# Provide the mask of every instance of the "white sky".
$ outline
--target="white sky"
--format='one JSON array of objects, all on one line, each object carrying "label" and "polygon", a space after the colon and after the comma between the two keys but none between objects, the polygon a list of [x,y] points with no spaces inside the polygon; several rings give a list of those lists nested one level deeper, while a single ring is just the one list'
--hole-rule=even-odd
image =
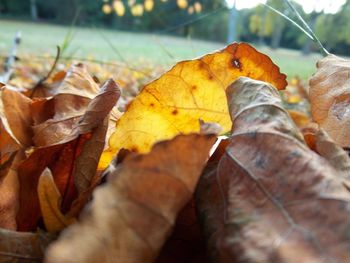
[{"label": "white sky", "polygon": [[[297,2],[302,5],[305,12],[310,13],[312,10],[321,11],[323,10],[328,13],[334,13],[340,9],[341,5],[345,3],[345,0],[294,0]],[[267,1],[265,0],[236,0],[236,5],[237,9],[248,8],[254,7],[255,6],[260,3],[264,3]],[[228,4],[232,6],[232,5],[235,0],[226,0]]]}]

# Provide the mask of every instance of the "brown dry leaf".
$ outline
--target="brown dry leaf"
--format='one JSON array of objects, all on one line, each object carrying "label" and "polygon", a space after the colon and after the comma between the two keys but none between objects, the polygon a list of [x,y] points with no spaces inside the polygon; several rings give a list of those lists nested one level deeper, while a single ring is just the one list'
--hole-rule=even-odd
[{"label": "brown dry leaf", "polygon": [[37,148],[19,167],[19,177],[21,186],[20,193],[20,209],[17,215],[18,230],[23,231],[30,231],[35,230],[38,221],[41,215],[39,207],[37,188],[39,177],[47,166],[52,172],[55,183],[62,196],[62,204],[61,209],[62,213],[66,213],[70,210],[72,202],[82,193],[86,198],[82,200],[88,200],[86,190],[89,194],[92,191],[89,180],[94,178],[98,163],[99,158],[104,147],[104,143],[108,120],[108,113],[116,103],[120,93],[118,88],[114,82],[110,80],[100,89],[100,94],[93,99],[85,110],[85,114],[77,119],[72,127],[68,128],[65,136],[56,141],[53,146]]},{"label": "brown dry leaf", "polygon": [[317,62],[317,72],[310,80],[310,93],[311,111],[313,119],[330,135],[337,144],[343,147],[350,147],[350,83],[350,61],[341,58],[331,54]]},{"label": "brown dry leaf", "polygon": [[339,171],[344,179],[350,180],[350,159],[346,151],[345,151],[333,141],[327,133],[321,128],[316,134],[315,142],[316,146],[316,151],[322,156],[327,159],[334,168]]},{"label": "brown dry leaf", "polygon": [[95,98],[92,100],[78,96],[62,94],[55,97],[55,113],[53,117],[33,127],[35,135],[33,139],[35,143],[35,145],[40,147],[61,144],[74,139],[80,134],[86,133],[97,126],[111,110],[115,105],[120,95],[120,91],[118,87],[112,79],[109,79],[103,86]]},{"label": "brown dry leaf", "polygon": [[117,123],[116,130],[109,140],[109,149],[103,155],[101,159],[100,168],[105,168],[121,148],[128,149],[135,152],[147,152],[156,141],[169,139],[180,133],[186,134],[200,131],[198,120],[201,119],[206,122],[217,122],[226,132],[231,128],[231,123],[226,102],[225,88],[240,76],[250,76],[251,78],[263,80],[274,84],[277,88],[282,89],[287,85],[286,76],[280,73],[279,68],[273,63],[269,57],[259,52],[246,43],[234,43],[224,49],[195,60],[180,62],[169,71],[143,88],[141,92],[129,105],[126,111]]},{"label": "brown dry leaf", "polygon": [[[20,93],[13,90],[9,89],[5,87],[0,88],[0,117],[2,125],[2,130],[4,129],[16,142],[22,146],[30,146],[32,143],[32,133],[31,126],[33,122],[31,115],[31,100]],[[1,146],[3,146],[3,143],[8,143],[4,141]],[[3,153],[3,147],[1,147]]]},{"label": "brown dry leaf", "polygon": [[49,234],[40,231],[36,233],[24,233],[2,229],[0,229],[0,262],[5,263],[34,263],[41,262],[44,255],[44,252],[49,243],[53,241],[56,236]]},{"label": "brown dry leaf", "polygon": [[276,89],[269,84],[240,77],[227,91],[230,111],[234,125],[230,142],[219,162],[209,162],[205,172],[201,178],[197,193],[198,208],[210,249],[212,259],[216,262],[270,262],[288,263],[350,262],[350,235],[346,234],[350,223],[350,196],[337,175],[337,171],[324,159],[306,147],[300,134],[287,113],[282,107],[282,102]]},{"label": "brown dry leaf", "polygon": [[56,94],[70,94],[88,98],[93,99],[99,91],[99,86],[94,80],[88,72],[86,66],[80,63],[79,64],[73,65],[66,73],[62,83],[57,89]]},{"label": "brown dry leaf", "polygon": [[18,211],[19,207],[19,188],[20,188],[17,168],[19,164],[25,157],[24,152],[20,150],[14,153],[8,161],[12,160],[8,165],[9,167],[3,171],[0,177],[0,228],[16,230],[17,226],[16,221],[16,215]]},{"label": "brown dry leaf", "polygon": [[164,242],[170,234],[176,218],[177,214],[190,199],[195,187],[201,171],[205,164],[210,149],[216,140],[216,136],[193,134],[189,135],[180,135],[169,141],[164,141],[156,144],[148,155],[129,155],[110,177],[108,183],[94,191],[94,199],[83,216],[80,223],[72,225],[61,234],[60,239],[51,246],[47,252],[45,262],[87,262],[112,262],[117,259],[121,262],[153,262],[157,256]]},{"label": "brown dry leaf", "polygon": [[210,263],[209,259],[206,253],[205,241],[201,233],[196,213],[195,204],[193,197],[179,213],[175,224],[173,232],[162,248],[159,256],[156,261],[158,263],[176,263],[180,262],[195,263]]},{"label": "brown dry leaf", "polygon": [[39,179],[38,186],[38,195],[40,204],[40,208],[46,228],[49,233],[56,233],[60,231],[71,224],[75,222],[74,218],[65,217],[62,213],[60,209],[61,209],[62,198],[60,193],[55,184],[51,171],[47,167],[41,175]]}]

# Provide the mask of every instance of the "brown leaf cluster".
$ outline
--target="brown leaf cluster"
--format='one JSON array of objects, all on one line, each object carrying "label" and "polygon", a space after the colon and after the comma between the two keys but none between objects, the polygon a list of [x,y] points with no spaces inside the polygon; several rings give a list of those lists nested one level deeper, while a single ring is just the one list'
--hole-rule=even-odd
[{"label": "brown leaf cluster", "polygon": [[[105,137],[107,130],[109,113],[116,104],[120,94],[118,87],[112,80],[107,81],[101,88],[94,81],[81,63],[71,67],[62,79],[58,79],[56,85],[48,85],[22,92],[7,86],[2,86],[0,92],[1,139],[0,214],[0,227],[20,231],[35,231],[39,227],[45,227],[48,232],[55,233],[61,230],[74,220],[84,205],[90,198],[92,190],[97,184],[100,179],[96,172],[99,159],[105,145]],[[33,235],[17,232],[3,232],[4,236],[8,235],[9,239],[27,239],[28,247],[30,240],[37,238]],[[59,220],[66,218],[67,224],[59,226]],[[45,175],[50,172],[51,178]]]}]

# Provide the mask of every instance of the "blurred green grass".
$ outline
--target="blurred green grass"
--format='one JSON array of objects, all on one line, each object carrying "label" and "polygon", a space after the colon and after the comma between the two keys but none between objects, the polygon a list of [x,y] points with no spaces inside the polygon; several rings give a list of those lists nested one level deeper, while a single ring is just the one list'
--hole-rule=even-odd
[{"label": "blurred green grass", "polygon": [[[74,36],[63,56],[92,59],[107,62],[124,60],[130,65],[138,67],[145,65],[155,65],[167,68],[171,66],[180,60],[191,59],[224,47],[225,43],[210,42],[169,36],[140,33],[123,32],[114,30],[74,27],[73,32]],[[18,53],[19,58],[23,54],[35,56],[39,56],[48,55],[55,56],[57,45],[61,45],[70,29],[69,27],[37,23],[14,21],[0,20],[0,54],[5,57],[9,52],[16,32],[21,30],[22,40]],[[289,79],[295,76],[299,76],[302,79],[306,80],[314,73],[316,61],[321,57],[315,53],[304,57],[299,51],[283,49],[273,50],[262,46],[259,50],[269,55],[274,62],[281,68],[281,71],[287,75]]]}]

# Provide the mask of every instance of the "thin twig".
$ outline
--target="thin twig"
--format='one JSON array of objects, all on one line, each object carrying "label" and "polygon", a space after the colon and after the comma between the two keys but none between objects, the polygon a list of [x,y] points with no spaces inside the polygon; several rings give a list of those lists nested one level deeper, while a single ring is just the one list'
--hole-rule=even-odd
[{"label": "thin twig", "polygon": [[295,14],[300,22],[302,23],[305,28],[304,29],[313,37],[313,41],[318,45],[321,52],[324,56],[326,56],[330,54],[322,44],[318,38],[310,27],[297,10],[292,4],[290,0],[284,0],[285,2],[288,6]]},{"label": "thin twig", "polygon": [[100,29],[96,28],[98,32],[101,36],[106,42],[110,47],[114,53],[118,56],[119,59],[127,65],[128,65],[127,61],[126,60],[119,50],[118,50],[110,40],[110,39],[106,37]]},{"label": "thin twig", "polygon": [[166,48],[157,37],[156,35],[153,35],[152,41],[159,45],[159,46],[167,56],[171,59],[172,59],[172,62],[175,62],[176,60],[175,56]]},{"label": "thin twig", "polygon": [[33,88],[33,90],[44,83],[51,75],[55,69],[57,65],[59,58],[60,58],[61,50],[59,46],[57,46],[57,51],[55,59],[53,65],[51,67],[50,71],[42,78],[41,78]]}]

